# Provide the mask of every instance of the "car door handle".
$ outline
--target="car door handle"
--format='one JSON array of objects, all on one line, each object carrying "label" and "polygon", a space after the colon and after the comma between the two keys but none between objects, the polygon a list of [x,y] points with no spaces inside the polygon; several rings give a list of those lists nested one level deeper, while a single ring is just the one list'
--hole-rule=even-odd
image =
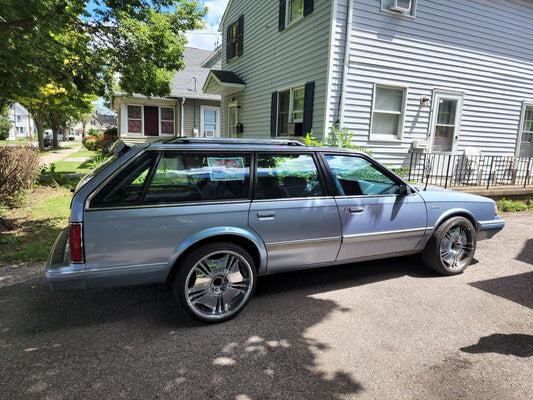
[{"label": "car door handle", "polygon": [[352,213],[360,213],[364,212],[365,208],[366,207],[349,207],[349,212]]},{"label": "car door handle", "polygon": [[257,215],[257,216],[259,219],[274,218],[276,214],[275,211],[266,211],[262,212],[258,212]]}]

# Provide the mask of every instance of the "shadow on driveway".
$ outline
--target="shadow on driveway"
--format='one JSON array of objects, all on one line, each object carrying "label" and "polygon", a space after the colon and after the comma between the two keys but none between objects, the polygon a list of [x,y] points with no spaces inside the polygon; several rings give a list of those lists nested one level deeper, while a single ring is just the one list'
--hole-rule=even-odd
[{"label": "shadow on driveway", "polygon": [[243,312],[235,319],[219,325],[202,325],[183,315],[166,286],[160,285],[55,293],[48,290],[43,278],[33,278],[0,288],[0,392],[9,399],[54,398],[71,398],[248,399],[344,399],[364,390],[364,383],[356,381],[350,374],[340,370],[324,372],[316,368],[315,354],[328,349],[327,345],[305,337],[307,330],[327,318],[330,313],[344,311],[340,305],[330,300],[313,298],[313,294],[373,283],[405,276],[431,277],[417,257],[402,258],[295,272],[259,278],[256,294]]},{"label": "shadow on driveway", "polygon": [[478,354],[483,353],[497,353],[505,355],[512,355],[520,357],[533,357],[533,336],[522,334],[493,334],[493,335],[482,337],[476,345],[461,348],[461,351],[468,353]]},{"label": "shadow on driveway", "polygon": [[470,285],[477,288],[498,296],[502,297],[522,305],[531,309],[533,309],[533,271],[520,274],[471,283]]}]

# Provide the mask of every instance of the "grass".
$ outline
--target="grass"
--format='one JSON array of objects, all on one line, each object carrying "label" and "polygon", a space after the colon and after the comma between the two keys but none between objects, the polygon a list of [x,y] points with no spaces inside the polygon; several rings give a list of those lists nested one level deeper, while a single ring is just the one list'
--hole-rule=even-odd
[{"label": "grass", "polygon": [[42,263],[46,260],[51,247],[59,232],[67,225],[70,211],[69,206],[72,195],[68,188],[39,186],[27,197],[23,207],[9,210],[0,208],[0,266],[16,266],[20,264],[37,263]]},{"label": "grass", "polygon": [[[29,193],[21,207],[13,209],[0,208],[0,266],[14,266],[35,263],[44,263],[48,256],[51,246],[60,232],[68,223],[72,194],[69,190],[75,187],[83,175],[94,169],[97,163],[102,162],[103,158],[99,152],[83,149],[61,160],[43,168],[33,191]],[[81,146],[79,142],[63,142],[61,148]],[[60,150],[56,148],[51,151]]]}]

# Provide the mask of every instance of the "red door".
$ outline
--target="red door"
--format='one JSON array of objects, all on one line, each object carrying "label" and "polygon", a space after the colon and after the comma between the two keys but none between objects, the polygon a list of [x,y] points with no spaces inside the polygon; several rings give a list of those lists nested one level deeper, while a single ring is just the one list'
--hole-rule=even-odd
[{"label": "red door", "polygon": [[158,107],[148,106],[144,106],[144,131],[145,136],[159,136],[159,130]]}]

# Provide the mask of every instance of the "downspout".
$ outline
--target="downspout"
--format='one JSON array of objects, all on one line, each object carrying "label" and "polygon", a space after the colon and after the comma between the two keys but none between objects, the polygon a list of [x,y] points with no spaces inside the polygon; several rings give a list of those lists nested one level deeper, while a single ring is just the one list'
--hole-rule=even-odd
[{"label": "downspout", "polygon": [[183,137],[184,135],[184,109],[185,97],[182,98],[181,106],[181,110],[180,127],[180,137]]},{"label": "downspout", "polygon": [[345,95],[347,84],[349,68],[350,58],[350,46],[351,30],[353,19],[353,0],[348,0],[348,4],[347,11],[348,12],[346,25],[345,30],[345,46],[343,63],[343,67],[341,88],[341,92],[339,98],[338,113],[339,127],[343,127],[344,123]]}]

